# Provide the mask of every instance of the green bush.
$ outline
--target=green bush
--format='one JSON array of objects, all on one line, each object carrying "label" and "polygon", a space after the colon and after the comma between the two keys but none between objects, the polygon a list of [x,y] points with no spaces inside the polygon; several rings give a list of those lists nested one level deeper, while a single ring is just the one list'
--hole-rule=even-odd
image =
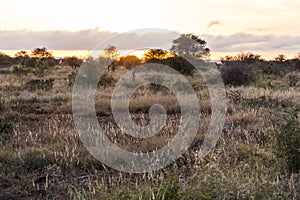
[{"label": "green bush", "polygon": [[24,161],[22,165],[23,169],[25,170],[32,171],[37,170],[41,170],[45,167],[49,165],[54,164],[54,158],[48,153],[44,151],[35,149],[29,149],[25,154],[23,160]]},{"label": "green bush", "polygon": [[101,86],[105,88],[110,86],[114,86],[117,82],[117,80],[116,80],[111,76],[104,74],[100,79],[98,85],[99,88]]},{"label": "green bush", "polygon": [[[107,87],[114,86],[117,82],[117,80],[116,80],[111,76],[104,74],[100,79],[98,83],[98,87],[102,87],[106,88]],[[92,79],[87,76],[78,76],[77,79],[82,84],[92,85],[94,84],[90,81],[94,80]],[[68,74],[68,82],[69,86],[73,86],[76,79],[77,74],[76,72],[72,72],[69,76]]]},{"label": "green bush", "polygon": [[43,90],[48,91],[52,89],[54,84],[54,79],[52,78],[45,80],[38,79],[34,79],[27,82],[25,84],[24,88],[30,90],[28,91]]},{"label": "green bush", "polygon": [[13,68],[12,72],[14,73],[12,74],[21,75],[26,75],[32,72],[32,69],[31,68],[27,68],[22,66],[14,65]]},{"label": "green bush", "polygon": [[288,119],[286,124],[281,128],[280,132],[276,135],[275,152],[276,156],[281,160],[282,166],[282,167],[286,168],[288,172],[293,173],[298,173],[300,170],[300,123],[298,117],[298,113],[300,110],[300,106],[297,110],[290,114],[289,119]]},{"label": "green bush", "polygon": [[13,129],[13,124],[10,122],[0,117],[0,132],[1,134],[6,133],[11,133]]}]

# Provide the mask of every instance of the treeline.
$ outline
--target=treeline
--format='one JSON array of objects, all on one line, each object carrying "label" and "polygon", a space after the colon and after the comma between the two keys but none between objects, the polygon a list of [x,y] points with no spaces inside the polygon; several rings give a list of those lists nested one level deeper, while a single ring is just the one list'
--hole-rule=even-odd
[{"label": "treeline", "polygon": [[[112,45],[108,45],[104,50],[104,55],[99,55],[98,59],[107,59],[108,71],[110,68],[113,72],[121,66],[130,69],[144,63],[157,63],[169,66],[183,74],[188,75],[193,75],[196,70],[195,69],[192,64],[179,55],[188,55],[198,59],[198,64],[206,65],[209,62],[203,61],[208,59],[210,55],[210,51],[206,46],[206,41],[193,34],[183,34],[178,38],[173,41],[173,45],[169,50],[157,49],[152,49],[145,52],[142,58],[132,55],[120,56],[116,47]],[[269,61],[263,59],[260,55],[249,52],[250,53],[241,53],[234,56],[225,56],[217,65],[222,75],[225,84],[230,85],[245,85],[256,81],[262,76],[266,75],[279,76],[283,76],[291,72],[300,71],[300,53],[292,59],[287,59],[285,55],[281,54]],[[84,61],[84,60],[75,56],[70,57],[66,57],[62,59],[56,59],[45,47],[33,49],[29,54],[25,51],[18,51],[13,58],[0,52],[0,68],[13,66],[13,72],[20,74],[26,74],[31,72],[42,76],[45,70],[57,65],[62,65],[71,66],[74,68],[78,68]],[[93,57],[87,57],[85,60],[94,59]]]},{"label": "treeline", "polygon": [[62,59],[58,59],[54,58],[54,57],[50,51],[49,51],[44,47],[42,48],[37,48],[31,51],[30,54],[26,51],[22,50],[18,52],[12,57],[1,52],[0,53],[0,67],[2,68],[9,67],[13,65],[17,65],[20,67],[34,68],[43,67],[51,67],[57,65],[66,65],[71,66],[78,67],[82,64],[83,60],[75,56],[67,57],[66,57]]},{"label": "treeline", "polygon": [[221,64],[219,64],[219,68],[221,71],[224,83],[231,85],[243,85],[252,83],[258,80],[259,78],[269,76],[275,76],[282,77],[292,72],[300,71],[300,54],[291,59],[286,59],[286,56],[282,54],[279,55],[272,60],[266,61],[259,55],[250,52],[248,53],[241,53],[235,56],[227,56],[221,59]]}]

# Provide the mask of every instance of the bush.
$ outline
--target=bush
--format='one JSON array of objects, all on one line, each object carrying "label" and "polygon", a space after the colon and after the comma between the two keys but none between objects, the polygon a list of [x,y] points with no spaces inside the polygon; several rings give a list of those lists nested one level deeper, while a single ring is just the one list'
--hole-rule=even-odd
[{"label": "bush", "polygon": [[13,124],[10,122],[4,119],[4,116],[3,118],[2,113],[4,113],[4,103],[5,103],[3,99],[2,99],[0,95],[0,115],[1,113],[0,118],[0,134],[4,134],[11,133],[13,130]]},{"label": "bush", "polygon": [[8,67],[12,65],[13,63],[13,59],[9,56],[0,52],[0,67]]},{"label": "bush", "polygon": [[296,86],[297,84],[300,80],[300,74],[299,74],[292,73],[288,75],[289,82],[289,86],[292,87]]},{"label": "bush", "polygon": [[280,62],[271,61],[262,66],[263,73],[267,75],[283,76],[287,74],[292,72],[297,71],[297,62],[295,62],[288,60],[290,61]]},{"label": "bush", "polygon": [[48,91],[52,89],[54,84],[54,79],[52,78],[45,80],[38,79],[34,79],[29,81],[25,84],[24,88],[30,90],[28,91],[43,90]]},{"label": "bush", "polygon": [[12,74],[21,75],[26,75],[32,72],[32,69],[31,68],[21,67],[23,66],[14,65],[13,68],[12,72],[14,73]]},{"label": "bush", "polygon": [[117,80],[116,80],[111,76],[109,76],[105,74],[100,78],[98,85],[99,88],[101,86],[105,88],[110,86],[114,86],[117,82]]},{"label": "bush", "polygon": [[73,56],[69,57],[65,57],[63,61],[63,65],[68,66],[72,66],[70,67],[76,68],[80,67],[81,63],[82,65],[83,60],[76,57],[76,56]]},{"label": "bush", "polygon": [[[105,88],[110,86],[114,86],[117,82],[117,80],[116,80],[111,76],[104,74],[100,79],[98,83],[98,87],[103,87]],[[79,76],[81,77],[77,77],[81,84],[93,85],[94,84],[90,81],[94,79],[92,79],[87,76]],[[72,72],[69,76],[68,74],[68,82],[69,86],[73,86],[76,79],[77,73],[76,72]]]},{"label": "bush", "polygon": [[4,134],[11,133],[13,131],[13,127],[12,123],[0,117],[0,133],[2,134],[6,133]]},{"label": "bush", "polygon": [[236,86],[245,85],[249,84],[256,81],[257,80],[257,76],[255,72],[254,71],[254,66],[248,65],[243,62],[237,61],[232,61],[231,63],[225,66],[222,70],[222,79],[223,77],[224,84]]},{"label": "bush", "polygon": [[22,166],[24,170],[30,171],[39,170],[43,170],[44,167],[54,164],[54,159],[51,154],[48,153],[48,152],[36,149],[29,149],[25,154],[23,159],[24,161]]},{"label": "bush", "polygon": [[25,67],[34,68],[36,67],[38,63],[38,59],[36,58],[30,58],[28,59],[27,59],[25,63]]},{"label": "bush", "polygon": [[276,136],[275,151],[275,153],[277,156],[282,162],[283,167],[287,169],[288,172],[293,173],[298,173],[300,170],[300,123],[299,121],[297,112],[299,112],[300,110],[300,106],[296,111],[292,113],[287,121],[286,125],[283,126],[280,131]]}]

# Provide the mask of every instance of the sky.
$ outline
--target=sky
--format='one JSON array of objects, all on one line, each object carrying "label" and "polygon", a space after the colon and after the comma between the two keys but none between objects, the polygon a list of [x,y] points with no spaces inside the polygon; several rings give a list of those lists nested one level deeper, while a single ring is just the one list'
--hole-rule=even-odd
[{"label": "sky", "polygon": [[[165,29],[182,33],[194,33],[207,41],[208,46],[215,57],[241,52],[246,52],[250,51],[261,54],[265,57],[269,58],[283,52],[290,57],[300,52],[300,0],[266,0],[262,1],[254,0],[177,0],[154,0],[148,1],[134,0],[112,1],[94,0],[80,0],[76,1],[58,0],[39,1],[35,0],[3,0],[0,6],[0,49],[7,50],[31,49],[44,46],[52,50],[91,50],[104,40],[114,35],[141,28],[156,28]],[[143,38],[139,35],[125,34],[123,38],[126,43],[123,48],[133,48],[137,40],[140,47],[148,44],[149,39],[159,42],[162,38],[161,34],[154,34]],[[175,36],[171,31],[169,36]]]}]

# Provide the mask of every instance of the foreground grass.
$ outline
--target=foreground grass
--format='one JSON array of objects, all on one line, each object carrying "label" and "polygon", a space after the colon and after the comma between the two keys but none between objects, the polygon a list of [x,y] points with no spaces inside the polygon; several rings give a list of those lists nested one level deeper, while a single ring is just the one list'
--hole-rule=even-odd
[{"label": "foreground grass", "polygon": [[[213,151],[206,158],[201,158],[199,150],[210,120],[210,108],[209,97],[205,91],[198,92],[199,101],[202,119],[198,133],[190,149],[174,163],[159,171],[140,174],[132,174],[115,171],[95,160],[84,147],[74,127],[71,111],[70,88],[66,88],[63,84],[59,84],[51,91],[19,91],[15,89],[9,92],[8,87],[19,87],[27,81],[8,76],[1,87],[6,92],[2,97],[5,101],[1,106],[0,165],[0,199],[299,199],[300,187],[300,176],[298,167],[290,168],[290,164],[297,164],[299,144],[299,109],[300,103],[299,88],[295,87],[267,88],[251,86],[227,88],[228,96],[228,111],[222,135]],[[148,118],[146,113],[151,105],[158,103],[164,104],[169,114],[166,128],[159,134],[151,140],[137,140],[121,132],[114,122],[109,108],[111,88],[106,88],[96,101],[96,107],[98,119],[111,141],[125,149],[133,151],[145,151],[163,146],[171,139],[179,124],[179,114],[178,103],[172,94],[166,93],[162,96],[150,93],[146,99],[138,96],[130,101],[131,106],[132,118],[142,124],[148,124]],[[54,74],[53,77],[63,82],[63,76]],[[294,138],[291,144],[281,138]],[[285,85],[283,79],[280,84]]]}]

